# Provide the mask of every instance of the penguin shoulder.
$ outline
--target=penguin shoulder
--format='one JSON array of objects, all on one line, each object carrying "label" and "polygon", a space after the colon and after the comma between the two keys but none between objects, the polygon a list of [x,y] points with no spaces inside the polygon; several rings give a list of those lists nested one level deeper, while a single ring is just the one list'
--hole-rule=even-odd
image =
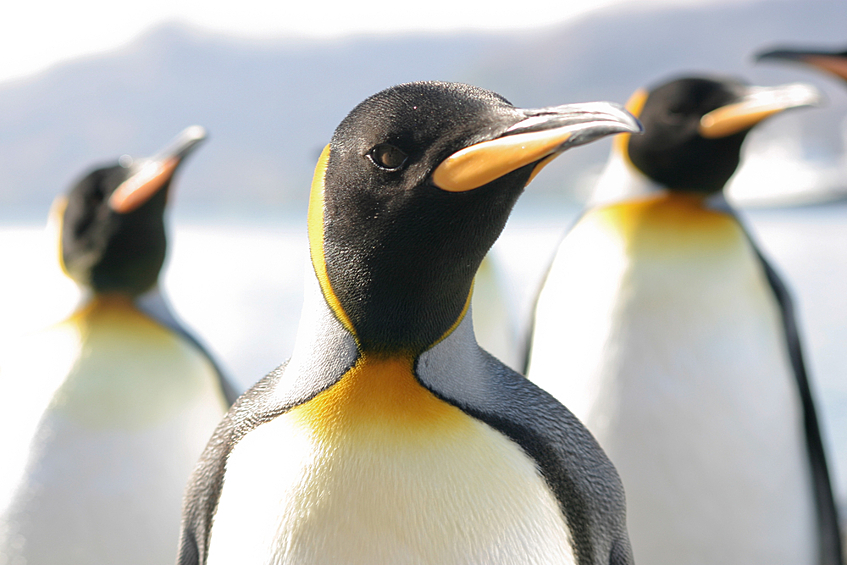
[{"label": "penguin shoulder", "polygon": [[211,352],[184,324],[174,313],[169,302],[157,284],[152,289],[136,298],[134,302],[138,309],[164,327],[170,330],[180,337],[197,350],[209,363],[215,375],[228,406],[232,405],[238,397],[240,393],[233,381],[224,371]]},{"label": "penguin shoulder", "polygon": [[535,463],[540,474],[553,492],[566,519],[576,552],[589,563],[630,563],[632,559],[625,523],[625,504],[622,484],[616,470],[592,435],[570,411],[549,394],[481,349],[473,339],[469,313],[452,334],[419,357],[416,367],[416,374],[423,384],[437,395],[511,440]]}]

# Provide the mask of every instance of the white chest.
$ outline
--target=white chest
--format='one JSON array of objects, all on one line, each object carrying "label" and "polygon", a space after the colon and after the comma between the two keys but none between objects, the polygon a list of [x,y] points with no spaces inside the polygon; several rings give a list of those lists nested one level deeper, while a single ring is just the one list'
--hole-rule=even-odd
[{"label": "white chest", "polygon": [[567,528],[556,500],[531,461],[515,444],[489,427],[458,412],[460,421],[450,423],[450,431],[440,427],[418,430],[407,429],[408,422],[376,419],[343,435],[343,441],[330,442],[303,423],[297,414],[286,414],[251,431],[235,448],[228,460],[224,486],[211,535],[209,565],[229,563],[260,564],[472,564],[487,563],[534,564],[574,564]]}]

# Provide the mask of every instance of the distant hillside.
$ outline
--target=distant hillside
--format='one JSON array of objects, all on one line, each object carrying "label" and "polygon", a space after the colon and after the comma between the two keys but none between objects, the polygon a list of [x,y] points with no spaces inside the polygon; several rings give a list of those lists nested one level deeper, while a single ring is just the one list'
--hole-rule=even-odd
[{"label": "distant hillside", "polygon": [[[44,207],[90,166],[126,153],[141,156],[154,152],[182,128],[196,122],[210,130],[210,142],[194,156],[179,180],[179,207],[225,209],[244,204],[272,207],[304,202],[316,157],[345,113],[366,96],[400,81],[435,79],[469,82],[497,91],[522,107],[601,99],[623,102],[635,88],[682,70],[733,72],[761,84],[801,80],[814,82],[829,92],[830,108],[781,117],[767,135],[800,135],[803,151],[815,158],[834,160],[842,151],[841,122],[847,110],[847,90],[835,81],[806,70],[775,65],[751,66],[751,53],[772,43],[847,44],[847,5],[843,1],[769,0],[709,7],[632,11],[602,11],[569,23],[518,34],[433,35],[357,38],[329,41],[248,42],[175,26],[157,29],[120,51],[59,66],[30,79],[0,86],[0,206],[7,210],[25,206]],[[608,143],[599,143],[569,154],[542,174],[531,192],[540,199],[575,190],[583,173],[596,171],[607,156]]]}]

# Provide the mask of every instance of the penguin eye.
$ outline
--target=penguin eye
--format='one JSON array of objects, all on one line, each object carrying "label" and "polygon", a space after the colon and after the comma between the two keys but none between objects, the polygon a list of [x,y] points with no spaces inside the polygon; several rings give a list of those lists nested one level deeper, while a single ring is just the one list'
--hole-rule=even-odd
[{"label": "penguin eye", "polygon": [[402,167],[408,157],[403,151],[392,145],[388,144],[378,144],[368,152],[367,157],[379,168],[390,171],[395,171]]}]

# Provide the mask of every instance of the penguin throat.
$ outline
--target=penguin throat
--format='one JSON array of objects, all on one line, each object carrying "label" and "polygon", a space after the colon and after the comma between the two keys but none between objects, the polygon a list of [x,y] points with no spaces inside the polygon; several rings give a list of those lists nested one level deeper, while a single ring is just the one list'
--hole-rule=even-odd
[{"label": "penguin throat", "polygon": [[741,147],[747,131],[716,140],[696,139],[682,147],[672,150],[653,150],[645,140],[635,137],[629,142],[628,157],[631,164],[649,178],[673,191],[710,195],[722,191],[729,180],[735,172],[739,164]]},{"label": "penguin throat", "polygon": [[131,312],[136,314],[140,314],[132,296],[121,293],[111,292],[109,293],[94,293],[84,297],[79,306],[71,316],[71,319],[79,321],[95,318],[106,312]]},{"label": "penguin throat", "polygon": [[428,304],[419,298],[426,292],[381,286],[375,289],[366,285],[352,289],[343,285],[341,293],[336,293],[335,286],[331,285],[322,294],[331,311],[353,336],[360,352],[379,357],[402,357],[415,358],[424,351],[432,347],[450,335],[461,322],[468,311],[472,294],[470,287],[465,292],[465,298],[461,301],[446,301]]},{"label": "penguin throat", "polygon": [[460,411],[439,399],[415,378],[412,357],[362,354],[356,363],[337,383],[308,402],[293,409],[291,414],[321,437],[328,439],[368,430],[381,431],[393,436],[400,430],[428,430],[443,427],[447,429],[455,427],[462,418]]}]

